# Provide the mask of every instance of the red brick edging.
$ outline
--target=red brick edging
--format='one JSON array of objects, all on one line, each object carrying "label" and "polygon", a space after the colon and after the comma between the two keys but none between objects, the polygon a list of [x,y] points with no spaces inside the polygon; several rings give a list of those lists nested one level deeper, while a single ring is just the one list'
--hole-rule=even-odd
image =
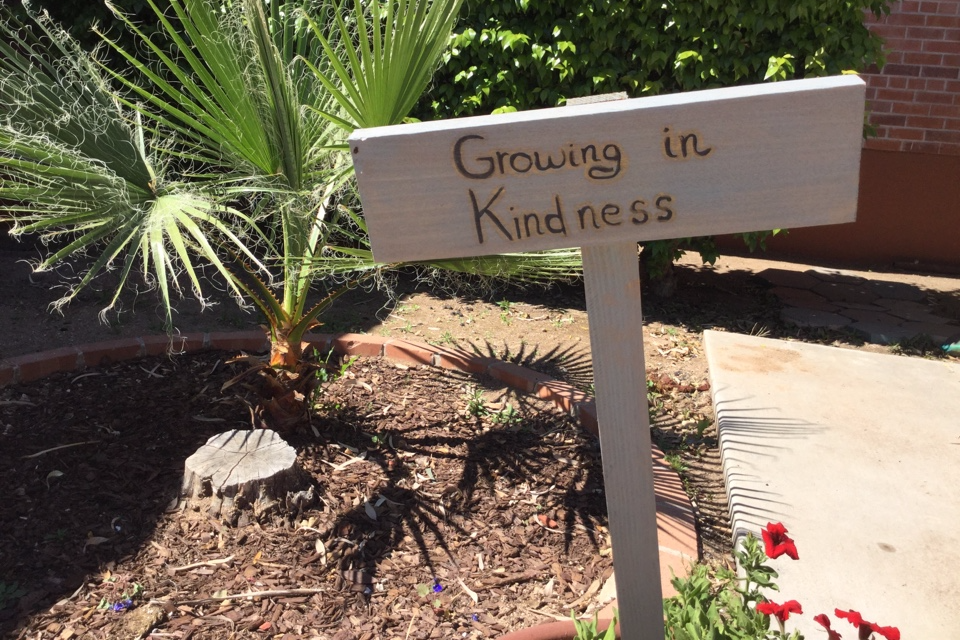
[{"label": "red brick edging", "polygon": [[[393,361],[413,365],[427,365],[479,374],[485,374],[514,388],[554,403],[563,410],[579,419],[583,428],[596,435],[598,430],[593,400],[586,394],[567,384],[521,366],[478,355],[459,349],[432,346],[410,341],[363,334],[308,334],[304,340],[322,351],[329,349],[347,355],[388,358]],[[0,388],[13,384],[32,382],[58,372],[66,372],[144,357],[214,350],[265,352],[270,348],[265,333],[258,331],[189,333],[175,336],[151,335],[66,347],[0,360]]]},{"label": "red brick edging", "polygon": [[[331,349],[345,355],[387,358],[395,362],[411,365],[425,365],[487,375],[512,387],[551,402],[579,420],[582,428],[595,435],[599,433],[595,401],[590,396],[563,382],[521,366],[461,350],[365,334],[308,334],[304,339],[321,351]],[[55,373],[73,371],[133,359],[170,353],[194,353],[207,350],[266,352],[270,343],[262,331],[232,332],[189,333],[176,336],[152,335],[66,347],[0,360],[0,388],[14,384],[32,382]],[[666,463],[660,450],[654,446],[653,460],[661,566],[661,584],[665,594],[672,592],[669,569],[677,575],[687,574],[687,565],[698,557],[693,509],[677,475]]]}]

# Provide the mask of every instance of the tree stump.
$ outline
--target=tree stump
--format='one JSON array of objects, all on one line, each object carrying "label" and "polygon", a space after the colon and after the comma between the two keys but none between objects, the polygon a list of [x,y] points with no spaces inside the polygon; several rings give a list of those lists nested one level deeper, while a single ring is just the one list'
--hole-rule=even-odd
[{"label": "tree stump", "polygon": [[295,450],[274,431],[263,429],[256,429],[251,431],[234,430],[216,435],[186,460],[181,496],[187,499],[187,506],[200,510],[205,509],[214,517],[235,526],[243,510],[251,510],[258,520],[268,515],[301,510],[314,502],[315,496],[308,476],[297,463]]}]

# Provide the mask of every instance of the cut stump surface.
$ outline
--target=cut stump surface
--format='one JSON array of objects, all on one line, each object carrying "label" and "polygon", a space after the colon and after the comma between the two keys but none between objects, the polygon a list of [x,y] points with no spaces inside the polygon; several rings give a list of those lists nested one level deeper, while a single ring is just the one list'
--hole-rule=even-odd
[{"label": "cut stump surface", "polygon": [[297,462],[296,451],[272,430],[258,429],[250,431],[233,430],[216,435],[186,460],[181,495],[187,499],[187,506],[207,509],[211,515],[235,524],[242,510],[250,509],[257,518],[272,513],[307,507],[313,500],[313,487]]}]

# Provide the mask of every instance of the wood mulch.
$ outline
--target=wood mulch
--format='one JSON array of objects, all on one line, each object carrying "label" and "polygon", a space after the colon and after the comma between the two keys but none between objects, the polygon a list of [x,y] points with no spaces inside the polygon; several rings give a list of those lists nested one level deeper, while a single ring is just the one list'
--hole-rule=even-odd
[{"label": "wood mulch", "polygon": [[0,637],[25,639],[128,638],[155,623],[160,638],[337,638],[485,638],[584,609],[612,571],[598,442],[555,408],[469,374],[364,359],[353,363],[343,378],[325,388],[309,427],[288,438],[313,481],[318,500],[314,506],[260,521],[244,516],[234,528],[176,503],[186,458],[215,433],[251,425],[248,405],[232,389],[221,395],[220,386],[238,371],[223,353],[128,362],[77,374],[59,374],[33,384],[0,389],[0,473],[5,499],[0,501]]}]

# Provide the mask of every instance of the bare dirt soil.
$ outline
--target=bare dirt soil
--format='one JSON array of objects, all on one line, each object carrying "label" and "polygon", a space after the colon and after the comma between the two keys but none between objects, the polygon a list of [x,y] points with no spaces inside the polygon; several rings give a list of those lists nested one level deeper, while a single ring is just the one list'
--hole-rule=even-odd
[{"label": "bare dirt soil", "polygon": [[[65,375],[0,390],[0,468],[7,500],[0,503],[0,633],[9,638],[132,637],[132,628],[158,619],[160,632],[174,638],[355,638],[493,637],[499,632],[584,610],[611,569],[597,442],[556,411],[475,376],[364,360],[351,365],[345,378],[327,389],[309,425],[291,440],[321,499],[304,511],[226,527],[202,513],[172,509],[186,458],[215,433],[251,425],[247,405],[232,392],[220,394],[220,385],[234,373],[221,352],[190,357],[166,357]],[[730,533],[702,337],[705,328],[817,341],[852,348],[887,350],[835,332],[797,330],[783,325],[768,285],[747,268],[708,269],[687,264],[679,267],[677,293],[671,298],[644,297],[644,335],[653,436],[683,480],[695,507],[702,560],[724,563],[729,557]],[[590,391],[592,382],[587,319],[581,286],[452,293],[408,274],[395,282],[395,297],[358,290],[341,299],[321,331],[360,331],[456,346],[522,364]],[[20,250],[0,252],[0,358],[65,345],[159,332],[163,323],[153,294],[130,295],[100,324],[97,311],[109,300],[109,282],[97,282],[58,317],[45,310],[60,280],[53,274],[31,275]],[[221,299],[204,313],[189,300],[178,306],[177,327],[184,332],[255,328],[256,317]],[[248,591],[275,592],[252,600],[230,597]]]}]

